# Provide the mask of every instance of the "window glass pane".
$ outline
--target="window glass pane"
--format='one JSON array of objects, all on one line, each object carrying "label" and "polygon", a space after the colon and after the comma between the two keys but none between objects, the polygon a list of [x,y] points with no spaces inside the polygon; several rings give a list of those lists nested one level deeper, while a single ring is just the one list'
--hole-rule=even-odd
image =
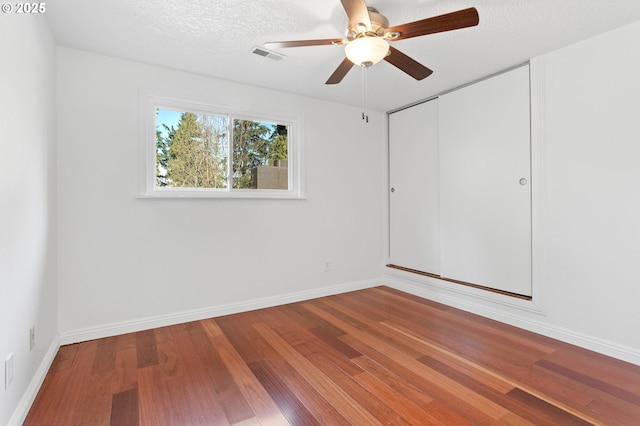
[{"label": "window glass pane", "polygon": [[233,156],[232,160],[233,174],[233,189],[288,189],[288,126],[279,124],[259,121],[233,119]]},{"label": "window glass pane", "polygon": [[227,117],[201,114],[190,112],[156,108],[156,187],[183,188],[227,188],[228,167],[227,163],[228,153],[228,121]]}]

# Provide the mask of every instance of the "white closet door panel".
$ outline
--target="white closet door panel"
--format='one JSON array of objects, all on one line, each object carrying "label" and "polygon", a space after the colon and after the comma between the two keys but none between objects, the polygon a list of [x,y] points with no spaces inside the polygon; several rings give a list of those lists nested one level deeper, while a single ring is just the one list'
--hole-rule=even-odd
[{"label": "white closet door panel", "polygon": [[438,130],[438,100],[435,99],[389,115],[390,196],[390,263],[397,265],[439,275],[440,258],[439,225]]},{"label": "white closet door panel", "polygon": [[531,295],[531,226],[529,72],[525,66],[447,94],[440,98],[440,172],[441,276],[524,295]]}]

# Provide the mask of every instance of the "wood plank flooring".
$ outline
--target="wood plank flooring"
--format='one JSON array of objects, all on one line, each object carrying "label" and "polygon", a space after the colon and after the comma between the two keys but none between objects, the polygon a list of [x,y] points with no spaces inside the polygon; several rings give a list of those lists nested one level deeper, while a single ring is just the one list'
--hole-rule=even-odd
[{"label": "wood plank flooring", "polygon": [[29,425],[469,425],[640,425],[640,367],[385,287],[378,287],[329,297],[86,342],[61,347],[24,424]]}]

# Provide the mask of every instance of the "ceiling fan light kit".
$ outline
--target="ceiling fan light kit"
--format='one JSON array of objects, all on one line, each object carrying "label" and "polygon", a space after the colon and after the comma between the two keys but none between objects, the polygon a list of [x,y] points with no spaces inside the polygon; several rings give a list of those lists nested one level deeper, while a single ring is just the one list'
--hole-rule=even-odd
[{"label": "ceiling fan light kit", "polygon": [[353,64],[368,67],[373,65],[379,62],[389,54],[389,44],[385,39],[377,37],[365,36],[356,39],[348,43],[345,47],[345,52],[346,56]]}]

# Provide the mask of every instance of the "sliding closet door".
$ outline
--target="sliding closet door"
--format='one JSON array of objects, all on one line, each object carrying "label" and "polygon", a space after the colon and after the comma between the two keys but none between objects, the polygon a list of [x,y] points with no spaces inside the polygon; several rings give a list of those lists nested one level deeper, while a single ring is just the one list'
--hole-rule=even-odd
[{"label": "sliding closet door", "polygon": [[529,72],[525,66],[449,93],[439,98],[440,210],[441,276],[523,295],[531,295],[531,214]]},{"label": "sliding closet door", "polygon": [[440,258],[439,253],[438,135],[438,100],[435,99],[389,115],[390,225],[390,263],[396,265],[439,275]]}]

